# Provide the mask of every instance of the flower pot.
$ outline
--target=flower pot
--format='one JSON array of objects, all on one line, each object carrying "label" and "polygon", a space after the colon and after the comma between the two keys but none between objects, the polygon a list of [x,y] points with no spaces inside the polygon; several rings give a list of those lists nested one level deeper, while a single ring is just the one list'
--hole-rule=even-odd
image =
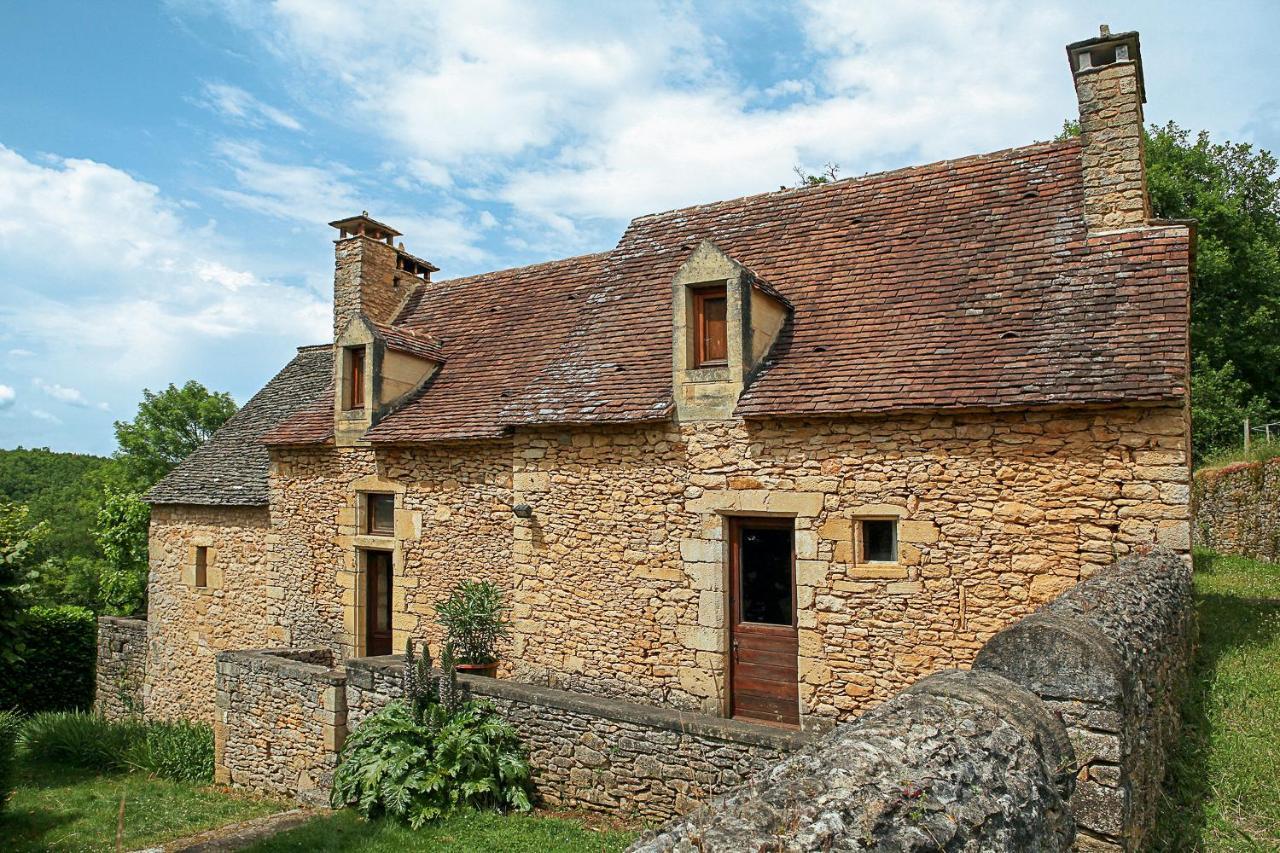
[{"label": "flower pot", "polygon": [[466,675],[496,678],[499,663],[495,662],[479,664],[462,663],[456,664],[455,668],[458,673]]}]

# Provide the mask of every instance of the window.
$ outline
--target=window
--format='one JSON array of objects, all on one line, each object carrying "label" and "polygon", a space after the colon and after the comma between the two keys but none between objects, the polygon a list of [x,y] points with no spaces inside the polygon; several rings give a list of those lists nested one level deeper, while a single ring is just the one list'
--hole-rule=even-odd
[{"label": "window", "polygon": [[897,520],[877,520],[867,519],[861,521],[861,538],[862,562],[876,562],[896,563],[898,559]]},{"label": "window", "polygon": [[390,494],[367,494],[366,499],[366,506],[365,533],[372,535],[394,535],[394,496]]},{"label": "window", "polygon": [[195,550],[195,559],[194,586],[198,588],[207,588],[208,551],[208,546],[197,546]]},{"label": "window", "polygon": [[345,408],[349,410],[364,409],[365,353],[364,347],[351,347],[346,349],[347,378],[347,396]]},{"label": "window", "polygon": [[727,363],[727,300],[725,286],[697,289],[693,295],[693,305],[695,332],[695,367],[723,365]]}]

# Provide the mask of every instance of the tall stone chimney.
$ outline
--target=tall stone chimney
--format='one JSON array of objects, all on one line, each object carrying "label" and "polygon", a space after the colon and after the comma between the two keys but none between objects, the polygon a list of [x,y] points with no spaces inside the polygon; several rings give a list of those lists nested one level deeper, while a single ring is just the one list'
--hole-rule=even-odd
[{"label": "tall stone chimney", "polygon": [[335,242],[336,260],[334,283],[334,338],[339,337],[352,318],[360,313],[377,322],[388,322],[393,318],[415,285],[430,280],[430,274],[438,270],[435,266],[404,251],[403,244],[398,247],[392,243],[401,233],[373,219],[364,211],[360,215],[328,223],[341,233]]},{"label": "tall stone chimney", "polygon": [[1098,37],[1070,44],[1066,48],[1072,71],[1078,100],[1083,151],[1084,214],[1089,231],[1117,230],[1141,226],[1151,217],[1146,183],[1143,126],[1144,85],[1138,32],[1112,34],[1104,24]]}]

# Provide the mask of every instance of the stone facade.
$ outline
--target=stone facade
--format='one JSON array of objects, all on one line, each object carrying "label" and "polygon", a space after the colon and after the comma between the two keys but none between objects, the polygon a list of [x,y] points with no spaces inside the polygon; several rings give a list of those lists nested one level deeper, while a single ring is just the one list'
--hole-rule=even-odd
[{"label": "stone facade", "polygon": [[779,763],[736,790],[638,841],[634,851],[829,850],[833,849],[1033,851],[1140,850],[1154,817],[1167,751],[1179,732],[1178,702],[1189,671],[1195,637],[1190,566],[1182,556],[1163,550],[1124,559],[1000,634],[983,649],[973,670],[935,674]]},{"label": "stone facade", "polygon": [[[180,505],[156,505],[152,511],[149,545],[151,566],[149,582],[148,619],[150,630],[147,656],[146,713],[157,718],[183,717],[211,722],[214,716],[214,661],[219,651],[266,646],[272,638],[268,625],[268,540],[269,516],[265,508]],[[206,586],[195,584],[196,548],[206,548]]]},{"label": "stone facade", "polygon": [[98,618],[98,630],[95,697],[94,710],[109,720],[117,720],[141,717],[144,711],[143,689],[146,665],[147,643],[147,622],[143,620],[106,616]]},{"label": "stone facade", "polygon": [[347,732],[345,673],[332,668],[333,653],[326,649],[268,649],[219,653],[216,664],[215,781],[268,793],[294,795],[304,803],[327,806],[338,753]]},{"label": "stone facade", "polygon": [[[515,728],[528,749],[537,796],[547,807],[588,809],[643,820],[668,819],[736,785],[806,742],[809,737],[792,731],[501,680],[478,678],[459,678],[467,695],[492,702],[502,717]],[[403,661],[397,656],[349,660],[347,667],[348,724],[353,728],[392,698],[400,698]]]},{"label": "stone facade", "polygon": [[1280,457],[1265,462],[1239,463],[1220,468],[1197,471],[1193,484],[1192,501],[1195,545],[1219,552],[1280,563]]}]

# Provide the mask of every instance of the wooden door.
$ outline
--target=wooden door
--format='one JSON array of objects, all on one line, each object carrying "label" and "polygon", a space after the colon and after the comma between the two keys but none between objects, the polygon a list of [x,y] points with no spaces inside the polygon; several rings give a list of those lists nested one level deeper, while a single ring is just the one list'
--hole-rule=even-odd
[{"label": "wooden door", "polygon": [[392,556],[390,552],[370,550],[365,552],[366,576],[366,639],[365,652],[366,656],[388,655],[392,653]]},{"label": "wooden door", "polygon": [[791,519],[731,519],[730,613],[731,639],[730,691],[731,714],[735,717],[788,726],[799,726],[798,679],[798,640],[795,612],[794,555],[794,525]]}]

